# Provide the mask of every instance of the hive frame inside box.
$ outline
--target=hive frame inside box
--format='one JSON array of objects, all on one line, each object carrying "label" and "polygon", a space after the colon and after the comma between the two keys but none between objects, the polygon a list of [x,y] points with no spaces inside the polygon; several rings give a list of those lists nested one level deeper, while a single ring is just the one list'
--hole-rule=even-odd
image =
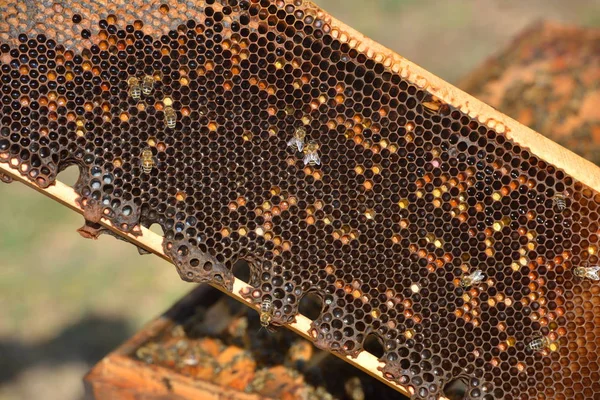
[{"label": "hive frame inside box", "polygon": [[[343,43],[348,43],[350,47],[381,63],[387,68],[447,103],[457,108],[491,129],[495,130],[521,146],[528,148],[531,153],[561,169],[574,178],[594,189],[600,191],[600,169],[595,165],[523,125],[453,86],[413,63],[403,58],[387,48],[375,42],[343,23],[334,18],[312,3],[304,1],[304,7],[313,9],[316,15],[331,26],[331,36]],[[41,189],[37,184],[10,167],[11,160],[7,163],[0,163],[0,172],[33,188],[83,215],[83,211],[76,203],[77,194],[72,188],[58,181],[46,189]],[[121,231],[107,220],[102,218],[100,224],[136,245],[149,251],[170,262],[162,248],[162,237],[141,226],[141,236],[134,236]],[[409,390],[386,379],[378,368],[384,365],[379,362],[375,356],[363,350],[356,358],[340,356],[347,361],[404,394],[413,395]],[[293,331],[310,340],[311,321],[303,315],[296,315],[296,321],[286,326]],[[232,291],[225,293],[256,310],[257,306],[245,300],[240,294],[241,290],[250,286],[236,278]]]},{"label": "hive frame inside box", "polygon": [[272,399],[255,394],[245,393],[235,389],[222,386],[209,382],[174,373],[166,367],[144,363],[131,357],[140,346],[176,325],[176,319],[186,310],[205,301],[210,294],[206,287],[197,287],[181,299],[164,314],[149,323],[145,327],[99,362],[84,378],[86,393],[86,398],[110,399],[115,398],[122,399],[130,394],[136,399],[147,395],[152,397],[159,396],[179,396],[183,399],[197,399],[218,400],[224,397],[239,400]]}]

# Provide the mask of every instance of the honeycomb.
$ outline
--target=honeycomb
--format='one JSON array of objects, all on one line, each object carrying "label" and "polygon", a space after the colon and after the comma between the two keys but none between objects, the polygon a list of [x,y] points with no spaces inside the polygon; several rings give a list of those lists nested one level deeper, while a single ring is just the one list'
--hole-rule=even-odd
[{"label": "honeycomb", "polygon": [[418,399],[435,399],[459,381],[468,399],[591,399],[600,393],[598,317],[600,310],[598,275],[599,194],[508,138],[438,98],[333,33],[330,19],[311,3],[300,1],[237,0],[158,3],[144,0],[104,3],[5,1],[0,30],[1,92],[0,160],[45,188],[54,182],[59,171],[77,164],[81,174],[75,186],[91,236],[103,233],[96,223],[104,216],[125,232],[139,234],[141,226],[160,225],[164,232],[164,248],[184,280],[215,283],[232,290],[232,265],[241,258],[250,262],[252,289],[241,294],[260,306],[272,326],[292,322],[302,299],[310,293],[321,297],[323,310],[310,329],[315,345],[340,354],[356,356],[373,336],[381,345],[384,377],[405,387]]}]

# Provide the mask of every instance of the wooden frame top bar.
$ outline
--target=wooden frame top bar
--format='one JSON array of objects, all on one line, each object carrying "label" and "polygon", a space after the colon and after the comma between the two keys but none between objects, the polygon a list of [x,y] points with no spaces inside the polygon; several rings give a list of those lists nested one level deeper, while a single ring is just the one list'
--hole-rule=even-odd
[{"label": "wooden frame top bar", "polygon": [[513,119],[440,78],[416,64],[402,57],[390,49],[378,43],[333,17],[313,3],[305,2],[307,8],[313,9],[317,16],[330,25],[332,29],[332,36],[381,63],[392,71],[449,104],[497,132],[505,134],[507,138],[528,149],[535,155],[563,170],[571,176],[595,190],[600,191],[600,167],[587,160]]}]

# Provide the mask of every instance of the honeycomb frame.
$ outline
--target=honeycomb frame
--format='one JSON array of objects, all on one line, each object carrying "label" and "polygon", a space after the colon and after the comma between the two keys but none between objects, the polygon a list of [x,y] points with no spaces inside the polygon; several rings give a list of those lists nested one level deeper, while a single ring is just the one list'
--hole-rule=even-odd
[{"label": "honeycomb frame", "polygon": [[[58,187],[57,198],[82,212],[87,222],[80,232],[91,238],[110,229],[137,244],[152,238],[144,247],[174,262],[183,280],[214,283],[259,308],[268,299],[273,305],[271,324],[299,326],[319,346],[341,355],[418,398],[438,398],[449,381],[466,378],[470,398],[588,398],[598,392],[594,309],[599,286],[574,272],[581,267],[597,264],[600,169],[462,92],[341,23],[311,3],[300,1],[206,1],[194,3],[153,3],[146,8],[98,9],[72,18],[75,33],[54,32],[60,43],[46,37],[32,1],[14,5],[0,26],[2,102],[0,141],[0,163],[6,175],[32,182],[49,195]],[[310,324],[296,314],[300,298],[314,291],[325,301],[322,315]],[[75,162],[81,170],[74,197],[54,182],[58,172]],[[155,82],[142,108],[126,77],[150,74]],[[369,335],[376,335],[386,349],[378,371],[361,347]],[[302,125],[309,131],[312,158],[290,151],[288,145]],[[237,258],[246,258],[254,265],[250,285],[241,285],[229,268]],[[198,63],[183,49],[190,40],[211,54]],[[161,247],[145,227],[158,222],[166,233]],[[222,53],[237,57],[237,74],[227,74]],[[147,47],[152,57],[141,69],[129,52],[142,55]],[[55,63],[45,71],[47,81],[39,83],[39,64],[47,66],[49,60]],[[54,17],[81,5],[60,3]],[[208,217],[202,213],[206,204],[218,204]],[[98,20],[98,28],[89,29],[79,24]],[[54,94],[40,93],[39,86]]]}]

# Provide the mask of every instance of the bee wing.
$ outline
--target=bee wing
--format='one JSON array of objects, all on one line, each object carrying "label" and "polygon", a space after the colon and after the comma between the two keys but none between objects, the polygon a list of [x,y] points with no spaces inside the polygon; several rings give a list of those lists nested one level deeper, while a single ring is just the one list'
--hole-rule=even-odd
[{"label": "bee wing", "polygon": [[480,270],[476,270],[473,275],[473,279],[479,281],[483,280],[485,277],[484,273]]},{"label": "bee wing", "polygon": [[589,270],[588,269],[590,278],[594,280],[600,280],[600,266],[593,266]]}]

